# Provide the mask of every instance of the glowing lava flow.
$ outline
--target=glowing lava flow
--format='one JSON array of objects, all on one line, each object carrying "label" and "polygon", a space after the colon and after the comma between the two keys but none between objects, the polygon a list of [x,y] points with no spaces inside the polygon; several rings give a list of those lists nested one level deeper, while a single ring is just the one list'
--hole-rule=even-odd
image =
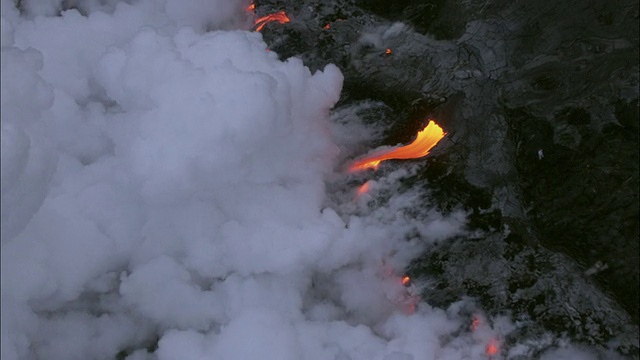
[{"label": "glowing lava flow", "polygon": [[276,21],[282,24],[290,22],[289,18],[284,11],[279,11],[279,12],[267,15],[259,18],[255,20],[254,25],[256,27],[255,31],[261,31],[267,24],[271,22]]},{"label": "glowing lava flow", "polygon": [[369,191],[371,186],[369,181],[366,182],[357,189],[357,197],[359,197],[368,192]]},{"label": "glowing lava flow", "polygon": [[433,120],[430,120],[428,125],[417,134],[417,138],[411,144],[397,148],[380,150],[373,153],[365,158],[354,163],[349,168],[349,172],[355,172],[365,170],[370,168],[377,169],[380,163],[385,160],[396,159],[414,159],[426,156],[429,152],[446,134],[441,127],[436,124]]},{"label": "glowing lava flow", "polygon": [[497,340],[496,339],[492,339],[486,347],[485,350],[486,355],[487,355],[490,357],[494,355],[498,354],[499,350],[499,344]]},{"label": "glowing lava flow", "polygon": [[[485,348],[485,354],[491,359],[495,355],[497,355],[500,351],[500,341],[496,338],[492,338],[487,344]],[[475,332],[482,325],[482,321],[479,315],[474,315],[470,327],[471,331]]]}]

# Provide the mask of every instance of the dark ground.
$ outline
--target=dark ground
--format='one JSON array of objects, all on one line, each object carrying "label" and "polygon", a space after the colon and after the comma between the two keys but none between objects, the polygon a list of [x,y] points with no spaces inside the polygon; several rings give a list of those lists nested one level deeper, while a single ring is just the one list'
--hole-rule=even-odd
[{"label": "dark ground", "polygon": [[[289,1],[255,1],[259,15],[285,9],[292,19],[291,23],[269,25],[263,32],[266,41],[281,57],[298,56],[313,70],[334,62],[346,75],[341,107],[363,99],[381,100],[388,107],[380,121],[389,126],[384,144],[408,142],[429,116],[437,119],[449,134],[425,164],[419,176],[405,180],[408,186],[428,186],[429,200],[445,212],[461,207],[471,211],[469,227],[481,231],[482,236],[459,238],[429,247],[408,269],[413,277],[427,278],[433,286],[422,293],[426,302],[443,307],[467,295],[475,299],[480,307],[491,314],[507,313],[532,325],[521,328],[510,342],[536,338],[549,331],[577,342],[614,349],[633,358],[638,358],[639,287],[638,168],[638,3],[634,1],[503,1],[471,2],[460,0],[404,1],[367,0],[325,2],[321,1],[287,2]],[[402,31],[383,33],[396,20],[412,26]],[[363,38],[364,33],[377,34],[374,41]],[[391,162],[382,166],[381,172],[398,165]],[[548,343],[528,355],[534,358]]]}]

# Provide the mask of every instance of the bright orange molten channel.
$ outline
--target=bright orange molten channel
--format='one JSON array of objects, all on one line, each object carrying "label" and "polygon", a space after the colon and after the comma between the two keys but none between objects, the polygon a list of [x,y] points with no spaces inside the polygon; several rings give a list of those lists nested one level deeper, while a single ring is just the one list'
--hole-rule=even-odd
[{"label": "bright orange molten channel", "polygon": [[254,21],[254,26],[257,26],[255,30],[259,32],[270,22],[276,21],[282,24],[290,22],[289,18],[284,11],[279,11],[279,12],[267,15],[259,18]]},{"label": "bright orange molten channel", "polygon": [[411,144],[395,148],[375,151],[370,155],[360,160],[353,163],[349,168],[349,172],[356,172],[372,168],[376,170],[382,161],[393,159],[411,159],[420,158],[426,156],[429,152],[446,134],[441,127],[436,124],[433,120],[430,120],[427,126],[417,134],[417,138]]}]

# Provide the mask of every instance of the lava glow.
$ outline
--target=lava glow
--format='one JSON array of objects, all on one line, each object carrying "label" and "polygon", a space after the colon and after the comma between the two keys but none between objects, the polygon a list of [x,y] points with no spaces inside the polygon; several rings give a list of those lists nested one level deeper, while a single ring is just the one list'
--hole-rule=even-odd
[{"label": "lava glow", "polygon": [[407,315],[411,315],[415,313],[417,305],[417,301],[414,301],[410,303],[404,308],[404,313]]},{"label": "lava glow", "polygon": [[486,347],[485,350],[486,355],[491,356],[496,355],[499,351],[499,344],[497,340],[496,339],[492,339]]},{"label": "lava glow", "polygon": [[289,18],[284,11],[279,11],[279,12],[267,15],[259,18],[255,20],[254,25],[256,27],[255,31],[261,31],[268,23],[276,21],[282,24],[290,22]]},{"label": "lava glow", "polygon": [[404,146],[376,151],[364,158],[352,164],[349,168],[349,172],[356,172],[372,168],[376,170],[382,161],[393,159],[414,159],[426,156],[429,152],[446,134],[441,127],[436,124],[433,120],[430,120],[427,126],[417,134],[417,138],[411,144]]},{"label": "lava glow", "polygon": [[481,321],[479,317],[478,316],[474,316],[472,320],[472,322],[470,327],[472,331],[476,331],[479,327],[481,325]]},{"label": "lava glow", "polygon": [[368,181],[357,188],[357,196],[359,197],[368,192],[369,192],[371,186],[369,181]]},{"label": "lava glow", "polygon": [[256,7],[254,3],[251,3],[245,10],[248,12],[254,11]]},{"label": "lava glow", "polygon": [[385,50],[385,54],[389,55],[392,54],[392,50],[388,48]]},{"label": "lava glow", "polygon": [[410,282],[410,277],[408,276],[406,276],[402,278],[402,283],[404,286],[408,286]]}]

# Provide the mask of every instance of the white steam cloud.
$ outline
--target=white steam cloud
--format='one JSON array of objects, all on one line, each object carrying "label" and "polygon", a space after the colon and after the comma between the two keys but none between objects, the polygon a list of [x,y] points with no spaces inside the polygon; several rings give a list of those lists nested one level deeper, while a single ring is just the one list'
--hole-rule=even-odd
[{"label": "white steam cloud", "polygon": [[[483,324],[472,334],[456,309],[438,310],[421,303],[415,312],[416,294],[399,283],[402,267],[420,250],[421,242],[404,238],[413,231],[430,241],[460,234],[465,214],[444,217],[433,210],[420,222],[403,215],[403,210],[415,206],[416,192],[397,193],[382,209],[366,204],[380,190],[394,190],[394,178],[404,174],[401,170],[372,184],[371,193],[354,201],[352,189],[328,197],[326,179],[340,183],[345,175],[334,173],[341,148],[348,148],[350,136],[333,137],[329,112],[341,93],[342,75],[333,64],[313,75],[298,59],[281,62],[268,50],[259,33],[247,32],[246,2],[217,0],[61,1],[21,0],[21,14],[11,0],[2,0],[2,219],[2,359],[113,359],[119,354],[132,360],[245,359],[485,359],[486,344],[510,332],[510,322]],[[78,8],[60,13],[62,5]],[[577,352],[567,346],[560,355]]]}]

